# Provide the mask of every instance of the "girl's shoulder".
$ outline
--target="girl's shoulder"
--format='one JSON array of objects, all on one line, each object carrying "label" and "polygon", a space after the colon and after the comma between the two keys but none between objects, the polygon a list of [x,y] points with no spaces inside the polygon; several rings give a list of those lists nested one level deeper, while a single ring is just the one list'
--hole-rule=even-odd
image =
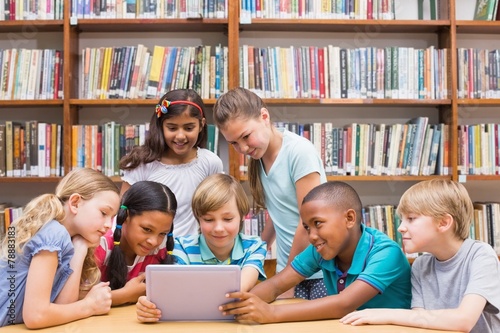
[{"label": "girl's shoulder", "polygon": [[30,252],[36,253],[41,250],[47,250],[58,251],[62,249],[67,247],[71,242],[71,238],[68,232],[64,226],[60,222],[53,220],[48,222],[37,231],[33,236],[26,244],[26,249]]},{"label": "girl's shoulder", "polygon": [[313,146],[310,140],[307,139],[293,132],[291,132],[285,129],[283,132],[283,142],[291,147],[296,147],[294,146],[299,145],[301,147],[309,147]]},{"label": "girl's shoulder", "polygon": [[198,148],[197,158],[201,163],[203,165],[211,166],[216,168],[215,172],[222,172],[223,168],[223,164],[222,161],[218,155],[208,149],[204,148]]},{"label": "girl's shoulder", "polygon": [[198,148],[198,158],[203,158],[217,160],[221,160],[219,156],[210,150],[205,148]]}]

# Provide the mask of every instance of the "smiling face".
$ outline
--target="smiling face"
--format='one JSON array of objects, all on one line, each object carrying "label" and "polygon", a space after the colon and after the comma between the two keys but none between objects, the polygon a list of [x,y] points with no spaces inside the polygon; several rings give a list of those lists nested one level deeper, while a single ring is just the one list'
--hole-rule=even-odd
[{"label": "smiling face", "polygon": [[433,245],[438,238],[434,237],[438,234],[438,224],[432,217],[411,213],[409,214],[402,214],[400,226],[399,225],[398,230],[402,235],[402,239],[405,252],[409,253],[426,252],[432,252],[428,250],[434,248],[439,248],[439,244]]},{"label": "smiling face", "polygon": [[128,263],[133,262],[136,256],[145,256],[158,247],[164,241],[166,236],[171,230],[173,219],[172,215],[159,211],[146,211],[141,214],[126,219],[122,226],[122,233],[120,242],[120,246],[126,257]]},{"label": "smiling face", "polygon": [[220,128],[220,131],[229,144],[233,146],[237,152],[249,156],[254,159],[260,159],[266,152],[268,148],[271,134],[271,128],[268,126],[269,116],[267,109],[262,109],[260,118],[242,119],[237,118],[227,121],[224,126]]},{"label": "smiling face", "polygon": [[91,244],[95,245],[99,244],[100,238],[102,236],[111,228],[114,216],[115,216],[118,210],[120,199],[118,194],[112,191],[102,191],[96,193],[90,200],[84,200],[77,194],[72,195],[69,200],[71,210],[75,215],[72,223],[74,232],[72,234],[79,234]]},{"label": "smiling face", "polygon": [[234,245],[234,241],[239,232],[242,219],[242,216],[240,216],[235,198],[234,197],[218,209],[214,211],[210,211],[198,218],[201,232],[205,238],[208,246],[219,260],[223,261],[229,258]]},{"label": "smiling face", "polygon": [[182,159],[186,157],[189,161],[192,157],[192,148],[196,146],[199,134],[202,130],[205,119],[202,120],[200,125],[200,120],[189,115],[188,111],[186,111],[181,114],[164,120],[162,125],[163,127],[163,133],[165,142],[169,148],[167,155],[170,158]]},{"label": "smiling face", "polygon": [[323,259],[328,260],[344,255],[346,251],[351,251],[350,246],[350,230],[356,225],[355,218],[355,214],[353,210],[344,211],[335,206],[323,200],[319,199],[306,202],[302,205],[300,211],[303,225],[309,236],[309,241],[316,249]]}]

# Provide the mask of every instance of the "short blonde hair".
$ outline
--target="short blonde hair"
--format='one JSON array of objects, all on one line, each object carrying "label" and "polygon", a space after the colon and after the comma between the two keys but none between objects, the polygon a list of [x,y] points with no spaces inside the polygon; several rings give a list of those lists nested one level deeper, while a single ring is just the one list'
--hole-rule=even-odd
[{"label": "short blonde hair", "polygon": [[403,195],[397,208],[398,215],[418,214],[431,217],[438,220],[448,214],[452,216],[455,222],[455,235],[461,239],[468,238],[474,210],[472,201],[466,189],[462,184],[446,179],[435,179],[419,182],[408,189]]},{"label": "short blonde hair", "polygon": [[240,225],[240,231],[242,230],[244,218],[248,213],[250,208],[247,196],[240,182],[230,175],[222,174],[213,174],[204,179],[198,186],[193,196],[192,203],[192,210],[197,220],[202,216],[209,212],[218,210],[220,208],[234,197],[236,201],[237,208],[241,218]]}]

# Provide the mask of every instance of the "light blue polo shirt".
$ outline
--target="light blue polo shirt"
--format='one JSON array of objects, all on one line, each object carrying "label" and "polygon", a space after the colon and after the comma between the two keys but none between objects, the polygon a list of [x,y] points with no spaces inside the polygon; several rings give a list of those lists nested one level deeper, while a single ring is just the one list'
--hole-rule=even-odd
[{"label": "light blue polo shirt", "polygon": [[266,242],[262,241],[260,237],[256,236],[251,236],[240,233],[235,239],[235,242],[229,259],[224,261],[220,261],[209,248],[203,235],[192,235],[175,238],[175,242],[173,254],[177,261],[176,264],[185,265],[237,265],[242,268],[247,267],[254,267],[259,273],[259,280],[265,280],[266,276],[263,268],[267,250]]},{"label": "light blue polo shirt", "polygon": [[[362,234],[355,251],[352,263],[345,278],[345,288],[357,279],[364,281],[378,290],[379,294],[357,309],[359,310],[366,308],[404,308],[409,309],[411,304],[411,273],[410,266],[406,257],[397,243],[393,241],[386,235],[378,230],[361,225]],[[324,280],[329,296],[338,294],[337,283],[342,274],[336,263],[335,259],[325,260],[319,255],[314,246],[309,245],[303,252],[296,256],[291,265],[298,273],[306,277],[310,276],[319,270],[323,270]]]}]

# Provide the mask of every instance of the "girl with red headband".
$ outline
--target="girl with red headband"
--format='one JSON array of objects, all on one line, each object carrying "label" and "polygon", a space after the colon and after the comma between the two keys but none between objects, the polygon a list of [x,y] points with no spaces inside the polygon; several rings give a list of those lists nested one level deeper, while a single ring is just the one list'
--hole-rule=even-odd
[{"label": "girl with red headband", "polygon": [[196,91],[189,89],[180,89],[167,92],[159,101],[151,118],[149,132],[143,145],[134,147],[132,151],[121,159],[120,167],[124,172],[121,192],[122,196],[131,185],[139,181],[148,180],[157,182],[167,185],[176,196],[178,204],[177,212],[174,221],[174,237],[198,233],[198,225],[191,208],[191,200],[194,192],[199,183],[209,175],[222,172],[223,166],[221,159],[215,154],[206,148],[207,136],[207,127],[203,101]]}]

